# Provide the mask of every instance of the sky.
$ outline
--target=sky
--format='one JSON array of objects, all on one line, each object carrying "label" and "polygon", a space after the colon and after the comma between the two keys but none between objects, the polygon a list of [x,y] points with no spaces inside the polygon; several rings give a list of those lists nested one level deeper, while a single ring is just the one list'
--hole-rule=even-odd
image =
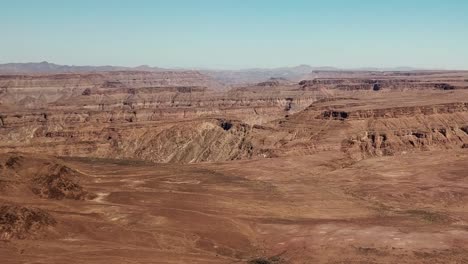
[{"label": "sky", "polygon": [[0,63],[15,62],[34,62],[47,61],[59,64],[76,65],[111,65],[130,66],[147,65],[163,67],[234,69],[260,67],[270,68],[306,64],[314,66],[331,66],[343,68],[408,66],[421,68],[468,69],[468,1],[463,0],[304,0],[41,0],[0,0]]}]

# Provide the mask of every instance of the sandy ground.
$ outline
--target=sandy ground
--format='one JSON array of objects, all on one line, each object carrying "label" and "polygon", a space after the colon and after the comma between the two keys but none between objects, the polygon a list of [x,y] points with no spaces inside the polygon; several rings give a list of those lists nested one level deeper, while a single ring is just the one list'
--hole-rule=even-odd
[{"label": "sandy ground", "polygon": [[468,263],[468,152],[464,150],[436,152],[422,152],[415,155],[374,158],[351,164],[343,163],[340,154],[324,153],[310,156],[187,165],[152,164],[140,162],[87,159],[68,159],[68,164],[86,175],[87,179],[82,181],[83,187],[97,195],[95,199],[83,201],[65,200],[57,201],[24,196],[18,197],[2,195],[0,199],[42,208],[50,212],[59,222],[42,237],[31,239],[0,242],[0,263],[243,263],[256,257],[278,256],[287,263]]}]

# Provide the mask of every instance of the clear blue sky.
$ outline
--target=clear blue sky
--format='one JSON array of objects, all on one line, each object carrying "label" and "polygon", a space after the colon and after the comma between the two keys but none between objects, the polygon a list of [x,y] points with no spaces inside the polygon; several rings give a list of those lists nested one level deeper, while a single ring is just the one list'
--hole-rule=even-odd
[{"label": "clear blue sky", "polygon": [[11,62],[47,61],[62,64],[87,65],[101,65],[106,64],[130,66],[145,64],[164,67],[205,67],[216,68],[271,67],[307,64],[318,66],[359,67],[373,66],[378,67],[406,66],[468,69],[468,0],[331,0],[191,0],[0,0],[0,63]]}]

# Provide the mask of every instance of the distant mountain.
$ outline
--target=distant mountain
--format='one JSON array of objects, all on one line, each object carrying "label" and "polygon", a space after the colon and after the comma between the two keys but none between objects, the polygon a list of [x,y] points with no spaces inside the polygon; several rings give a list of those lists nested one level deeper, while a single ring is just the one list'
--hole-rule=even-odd
[{"label": "distant mountain", "polygon": [[[294,67],[288,67],[269,69],[256,68],[241,70],[198,70],[203,73],[222,83],[229,84],[233,84],[256,83],[267,80],[270,78],[281,78],[293,80],[297,80],[306,75],[315,69],[329,70],[336,69],[326,67],[316,68],[306,65],[302,65]],[[186,69],[166,69],[144,65],[136,67],[106,66],[85,66],[63,65],[45,62],[17,63],[0,64],[0,74],[44,74],[61,73],[98,72],[121,71],[182,71]]]},{"label": "distant mountain", "polygon": [[220,82],[226,84],[236,85],[243,84],[251,84],[265,81],[271,78],[281,78],[293,81],[297,81],[310,78],[314,76],[322,77],[322,76],[332,76],[346,74],[350,72],[357,72],[355,73],[375,71],[375,72],[388,71],[396,72],[401,71],[415,71],[420,69],[408,67],[384,68],[374,68],[374,67],[350,69],[344,69],[333,67],[315,67],[307,65],[301,65],[293,67],[284,67],[268,69],[261,68],[257,68],[237,70],[202,70],[200,71],[210,76]]},{"label": "distant mountain", "polygon": [[[279,78],[292,81],[296,81],[318,77],[334,76],[346,74],[350,72],[381,71],[415,71],[420,69],[408,67],[386,68],[371,68],[343,69],[332,67],[315,67],[307,65],[301,65],[293,67],[265,68],[257,68],[234,70],[197,70],[200,72],[211,77],[218,82],[223,84],[230,85],[255,84],[266,81],[272,78]],[[45,61],[37,63],[14,63],[0,64],[0,74],[41,74],[64,73],[97,72],[124,71],[182,71],[187,70],[182,68],[172,69],[167,69],[142,65],[137,67],[107,66],[86,66],[62,65],[51,63]]]},{"label": "distant mountain", "polygon": [[299,80],[317,68],[312,67],[308,65],[301,65],[294,67],[286,67],[266,69],[264,68],[257,68],[237,70],[202,70],[201,72],[206,74],[210,76],[220,82],[226,84],[239,84],[256,83],[261,82],[267,80],[271,78],[281,78],[290,80],[295,81]]},{"label": "distant mountain", "polygon": [[0,74],[18,74],[49,73],[55,73],[88,72],[94,72],[117,71],[137,70],[146,71],[163,71],[164,69],[159,68],[155,67],[151,67],[146,65],[141,66],[132,68],[133,67],[109,66],[78,66],[60,65],[43,61],[45,62],[33,63],[14,63],[0,64]]},{"label": "distant mountain", "polygon": [[369,67],[366,67],[362,68],[353,69],[351,70],[360,71],[396,71],[394,72],[403,71],[414,71],[423,70],[423,69],[411,67],[389,67],[385,68]]}]

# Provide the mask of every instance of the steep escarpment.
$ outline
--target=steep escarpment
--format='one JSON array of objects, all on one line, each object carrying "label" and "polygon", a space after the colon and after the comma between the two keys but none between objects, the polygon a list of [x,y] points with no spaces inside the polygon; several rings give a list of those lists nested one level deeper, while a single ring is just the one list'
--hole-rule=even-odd
[{"label": "steep escarpment", "polygon": [[220,119],[196,122],[190,122],[178,124],[156,133],[149,131],[145,133],[138,138],[128,142],[124,142],[120,146],[124,150],[121,155],[128,155],[129,152],[134,153],[131,157],[158,162],[173,162],[190,163],[208,161],[223,161],[244,158],[249,158],[252,146],[248,139],[248,135],[251,128],[249,125],[237,121]]},{"label": "steep escarpment", "polygon": [[[271,102],[271,107],[240,106],[224,111],[212,112],[204,117],[195,111],[186,109],[182,117],[177,109],[166,108],[168,112],[155,112],[152,108],[122,111],[71,112],[68,116],[62,117],[56,113],[20,117],[4,116],[2,130],[8,133],[2,135],[3,139],[0,150],[4,152],[13,151],[39,152],[62,156],[99,157],[127,159],[139,159],[164,163],[171,162],[191,163],[209,161],[222,161],[238,159],[263,158],[287,155],[302,155],[325,151],[343,151],[355,160],[373,156],[394,155],[410,151],[418,151],[453,148],[459,148],[467,142],[466,133],[468,108],[466,102],[457,101],[460,95],[448,95],[431,97],[422,105],[411,103],[411,98],[417,99],[419,94],[408,93],[405,97],[385,95],[369,99],[363,99],[348,97],[340,97],[318,100],[302,111],[294,111],[295,98],[261,102]],[[234,117],[244,117],[252,115],[262,118],[267,121],[252,124],[241,120],[235,121]],[[268,120],[268,115],[274,118]]]},{"label": "steep escarpment", "polygon": [[[28,131],[24,128],[23,134],[10,135],[9,141],[14,140],[13,136],[24,137],[27,141],[15,144],[4,144],[2,151],[14,151],[39,152],[62,156],[101,157],[127,159],[140,159],[158,162],[178,162],[187,163],[207,161],[223,161],[249,157],[250,147],[248,137],[251,126],[243,122],[227,119],[202,119],[198,120],[160,124],[145,124],[141,122],[129,123],[125,126],[115,126],[110,123],[106,128],[97,128],[92,125],[77,126],[73,129],[69,128],[65,131],[62,126],[55,129],[51,127],[39,126]],[[45,183],[52,179],[48,178],[37,182]],[[62,170],[57,168],[57,176],[61,175]],[[69,184],[60,180],[65,186]],[[51,171],[56,169],[50,168]]]},{"label": "steep escarpment", "polygon": [[386,108],[368,109],[360,109],[348,111],[337,109],[324,111],[316,118],[342,120],[346,119],[353,120],[375,118],[395,118],[408,117],[418,115],[450,114],[455,113],[462,113],[468,111],[468,103],[462,102],[455,102],[453,103],[430,105],[399,107]]},{"label": "steep escarpment", "polygon": [[[263,126],[255,126],[253,131],[254,153],[264,153],[266,157],[289,155],[299,155],[310,154],[325,151],[337,151],[346,153],[353,161],[375,156],[398,155],[416,151],[425,151],[455,149],[462,148],[468,141],[468,109],[466,101],[458,101],[461,97],[444,94],[437,96],[420,97],[420,93],[407,93],[404,97],[388,94],[368,99],[362,99],[355,97],[340,97],[318,100],[309,107],[302,111]],[[418,100],[424,100],[423,104],[418,104]]]},{"label": "steep escarpment", "polygon": [[317,78],[310,80],[304,80],[298,83],[303,90],[316,90],[325,88],[342,91],[386,91],[429,90],[444,90],[467,89],[468,85],[464,80],[452,79],[445,80],[436,78],[432,79],[402,78],[361,78],[352,77],[348,78]]},{"label": "steep escarpment", "polygon": [[132,71],[112,71],[114,72],[53,74],[41,75],[0,75],[0,103],[6,105],[15,105],[18,101],[27,99],[30,103],[40,103],[49,103],[60,102],[80,95],[87,96],[93,95],[101,96],[104,94],[110,96],[121,93],[126,94],[132,94],[137,89],[157,90],[161,89],[161,92],[166,90],[185,91],[190,89],[203,91],[207,89],[223,89],[223,86],[217,83],[207,76],[195,71],[178,71],[156,72]]},{"label": "steep escarpment", "polygon": [[[410,151],[419,151],[440,150],[458,148],[462,148],[464,144],[468,141],[468,133],[465,132],[468,123],[464,123],[460,126],[455,122],[450,125],[445,124],[446,121],[454,121],[447,117],[440,117],[440,123],[431,118],[425,118],[417,120],[400,120],[400,122],[411,122],[415,121],[411,127],[401,125],[396,129],[383,128],[377,129],[374,125],[367,130],[344,141],[342,145],[344,151],[359,159],[374,156],[382,156],[400,154],[404,154]],[[379,121],[380,125],[386,126],[390,126],[393,120],[387,120],[383,121]]]},{"label": "steep escarpment", "polygon": [[[167,163],[190,163],[285,156],[304,155],[324,151],[344,152],[355,158],[397,154],[409,151],[429,150],[460,147],[466,143],[465,132],[468,105],[465,99],[467,90],[450,88],[463,86],[466,79],[461,73],[432,73],[403,75],[399,73],[375,73],[370,77],[357,76],[329,77],[294,83],[282,78],[271,78],[257,84],[233,88],[228,91],[221,91],[203,83],[203,77],[195,72],[117,72],[108,73],[66,74],[35,76],[3,76],[4,89],[0,96],[0,153],[15,151],[67,156],[136,159]],[[62,185],[74,185],[61,181]]]},{"label": "steep escarpment", "polygon": [[[0,105],[6,111],[0,112],[0,151],[5,153],[12,151],[41,153],[62,156],[98,157],[129,159],[141,159],[159,162],[179,162],[222,161],[250,157],[248,149],[248,133],[253,125],[266,123],[300,111],[322,96],[321,92],[306,92],[296,90],[296,85],[289,83],[285,86],[283,80],[278,81],[281,85],[273,87],[267,86],[244,89],[233,89],[227,92],[213,91],[213,87],[194,86],[194,80],[187,81],[187,86],[167,86],[173,83],[184,84],[184,76],[174,75],[164,76],[171,82],[158,87],[150,80],[128,80],[131,73],[111,72],[89,74],[90,81],[84,81],[77,92],[72,86],[45,94],[48,88],[41,85],[59,85],[47,82],[47,78],[42,76],[24,76],[32,83],[18,82],[17,87],[22,87],[13,92],[11,83]],[[81,74],[63,74],[58,76],[58,83],[75,83],[82,78]],[[228,129],[218,124],[220,119],[232,123],[232,128]],[[143,76],[162,76],[169,73],[137,73]],[[42,92],[36,93],[29,90],[38,88]],[[120,74],[127,78],[125,82],[121,80]],[[113,80],[108,76],[118,77],[119,81]],[[23,100],[22,107],[18,108],[18,103]],[[28,97],[30,91],[33,95]]]},{"label": "steep escarpment", "polygon": [[[200,160],[219,161],[237,158],[235,150],[230,154],[215,154],[210,150],[204,153],[210,157],[198,157],[194,154],[192,158],[172,157],[164,157],[163,153],[171,153],[180,142],[176,143],[179,136],[191,138],[206,132],[213,137],[220,135],[242,138],[244,136],[232,135],[236,128],[228,131],[221,130],[219,125],[208,125],[209,129],[203,124],[210,124],[215,120],[238,120],[246,126],[265,123],[302,110],[317,99],[316,95],[287,91],[269,94],[241,93],[236,92],[228,95],[202,95],[198,92],[176,93],[173,97],[165,96],[153,101],[150,96],[136,96],[114,104],[109,101],[100,105],[89,105],[76,109],[78,100],[71,100],[66,104],[54,104],[45,109],[36,109],[4,112],[0,116],[0,148],[2,152],[16,151],[37,152],[63,156],[86,156],[116,158],[142,158],[159,162]],[[160,157],[154,157],[146,153],[153,151],[149,148],[136,150],[143,138],[146,145],[153,137],[155,142],[162,143],[167,149],[161,150]],[[184,133],[169,132],[171,127]],[[235,143],[229,143],[226,147],[233,147]],[[204,144],[204,139],[197,144]],[[220,153],[225,151],[218,147]],[[157,144],[149,144],[155,148]],[[180,149],[181,152],[189,149]]]},{"label": "steep escarpment", "polygon": [[134,71],[114,71],[112,72],[88,73],[69,73],[57,74],[35,75],[0,75],[0,87],[7,89],[18,89],[22,88],[26,89],[43,88],[119,88],[124,87],[135,88],[167,86],[169,87],[186,86],[206,86],[214,83],[210,78],[196,71],[170,71],[156,72]]}]

